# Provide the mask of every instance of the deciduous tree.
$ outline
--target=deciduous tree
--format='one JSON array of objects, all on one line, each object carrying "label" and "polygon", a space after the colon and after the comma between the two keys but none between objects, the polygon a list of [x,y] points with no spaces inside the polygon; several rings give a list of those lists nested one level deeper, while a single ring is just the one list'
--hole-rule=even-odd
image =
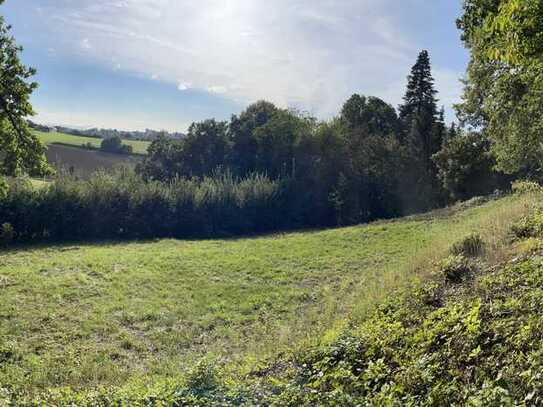
[{"label": "deciduous tree", "polygon": [[20,60],[19,55],[22,50],[10,33],[10,26],[5,23],[4,19],[0,16],[0,172],[9,175],[16,175],[23,172],[39,175],[46,173],[49,169],[44,156],[45,148],[30,130],[26,122],[26,118],[34,114],[30,101],[30,96],[38,85],[30,80],[35,73],[34,69],[26,67]]}]

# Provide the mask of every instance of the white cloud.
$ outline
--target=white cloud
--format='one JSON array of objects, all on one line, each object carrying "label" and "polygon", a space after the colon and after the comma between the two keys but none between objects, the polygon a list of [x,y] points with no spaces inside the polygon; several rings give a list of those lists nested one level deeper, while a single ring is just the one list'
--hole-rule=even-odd
[{"label": "white cloud", "polygon": [[190,89],[191,85],[191,83],[187,82],[180,81],[177,86],[177,89],[180,91],[184,91]]},{"label": "white cloud", "polygon": [[82,49],[86,50],[90,50],[92,47],[88,38],[83,38],[80,44]]},{"label": "white cloud", "polygon": [[228,91],[227,87],[220,85],[212,85],[214,86],[209,86],[207,89],[210,93],[223,94],[227,92]]},{"label": "white cloud", "polygon": [[[420,48],[399,23],[393,12],[398,6],[397,0],[201,0],[197,2],[188,0],[63,0],[48,3],[46,12],[53,17],[52,30],[59,30],[58,35],[72,39],[75,50],[83,48],[86,54],[99,62],[117,60],[122,62],[123,69],[141,74],[146,77],[171,83],[180,90],[201,89],[235,100],[249,102],[264,98],[283,106],[296,106],[325,117],[337,112],[341,104],[351,93],[356,92],[384,97],[391,103],[398,104],[405,86],[405,78]],[[457,96],[458,90],[453,80],[457,73],[445,70],[436,70],[436,81],[447,88],[441,96],[442,101],[448,103]]]}]

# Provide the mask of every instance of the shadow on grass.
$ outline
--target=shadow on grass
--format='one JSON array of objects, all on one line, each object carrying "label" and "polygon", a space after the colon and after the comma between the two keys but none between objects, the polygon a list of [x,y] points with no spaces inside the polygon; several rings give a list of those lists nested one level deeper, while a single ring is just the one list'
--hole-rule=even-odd
[{"label": "shadow on grass", "polygon": [[0,254],[14,254],[25,251],[33,250],[54,249],[60,251],[78,250],[80,244],[89,247],[103,247],[120,246],[128,244],[146,245],[166,240],[172,240],[190,243],[206,241],[229,242],[251,239],[282,237],[287,235],[308,234],[314,234],[349,227],[376,225],[384,225],[401,221],[421,222],[447,218],[466,210],[481,206],[504,196],[491,195],[483,197],[476,197],[464,202],[460,202],[443,208],[438,208],[428,212],[389,219],[375,220],[367,223],[324,227],[288,228],[263,232],[232,234],[217,232],[209,235],[181,237],[177,236],[164,236],[152,238],[135,238],[125,237],[101,239],[97,238],[90,238],[78,240],[47,240],[16,243],[8,246],[0,247]]}]

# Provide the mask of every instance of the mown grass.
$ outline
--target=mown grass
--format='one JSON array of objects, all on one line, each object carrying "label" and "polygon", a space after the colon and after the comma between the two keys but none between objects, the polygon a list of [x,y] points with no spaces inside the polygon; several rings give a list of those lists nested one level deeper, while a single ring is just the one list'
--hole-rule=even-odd
[{"label": "mown grass", "polygon": [[[52,144],[64,144],[79,147],[90,143],[93,147],[98,148],[100,147],[102,139],[98,138],[79,136],[56,132],[52,132],[46,133],[47,132],[34,131],[42,142],[47,145]],[[138,154],[146,154],[150,142],[139,140],[123,140],[123,144],[130,145],[133,149],[133,153]]]},{"label": "mown grass", "polygon": [[221,364],[242,373],[264,358],[334,340],[347,323],[362,321],[375,306],[397,289],[406,287],[425,277],[429,265],[445,255],[455,241],[473,232],[481,233],[498,254],[511,222],[528,211],[533,198],[512,196],[474,207],[456,208],[421,217],[325,231],[296,233],[230,240],[136,242],[28,247],[0,252],[0,385],[29,393],[62,386],[85,390],[97,386],[121,386],[127,383],[179,377],[201,357],[214,357]]}]

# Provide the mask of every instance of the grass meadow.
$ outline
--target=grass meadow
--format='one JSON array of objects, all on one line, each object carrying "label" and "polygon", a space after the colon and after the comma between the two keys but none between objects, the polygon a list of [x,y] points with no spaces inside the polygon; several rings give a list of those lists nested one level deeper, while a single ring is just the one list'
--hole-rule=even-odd
[{"label": "grass meadow", "polygon": [[[102,139],[98,138],[79,136],[71,135],[57,132],[53,132],[45,133],[47,132],[34,131],[42,142],[47,145],[54,144],[72,145],[78,147],[89,143],[94,147],[99,148],[101,144]],[[133,147],[133,153],[142,155],[146,154],[150,142],[139,140],[123,140],[123,144],[129,145]]]},{"label": "grass meadow", "polygon": [[335,339],[346,325],[362,321],[377,304],[398,289],[404,288],[424,278],[436,261],[446,255],[452,243],[473,232],[479,232],[492,247],[493,256],[498,256],[510,223],[528,211],[530,197],[510,196],[481,204],[466,204],[426,215],[354,227],[225,240],[179,241],[175,240],[32,246],[0,251],[0,384],[29,393],[66,386],[77,389],[131,384],[179,377],[198,360],[210,357],[227,370],[243,373],[265,359]]}]

